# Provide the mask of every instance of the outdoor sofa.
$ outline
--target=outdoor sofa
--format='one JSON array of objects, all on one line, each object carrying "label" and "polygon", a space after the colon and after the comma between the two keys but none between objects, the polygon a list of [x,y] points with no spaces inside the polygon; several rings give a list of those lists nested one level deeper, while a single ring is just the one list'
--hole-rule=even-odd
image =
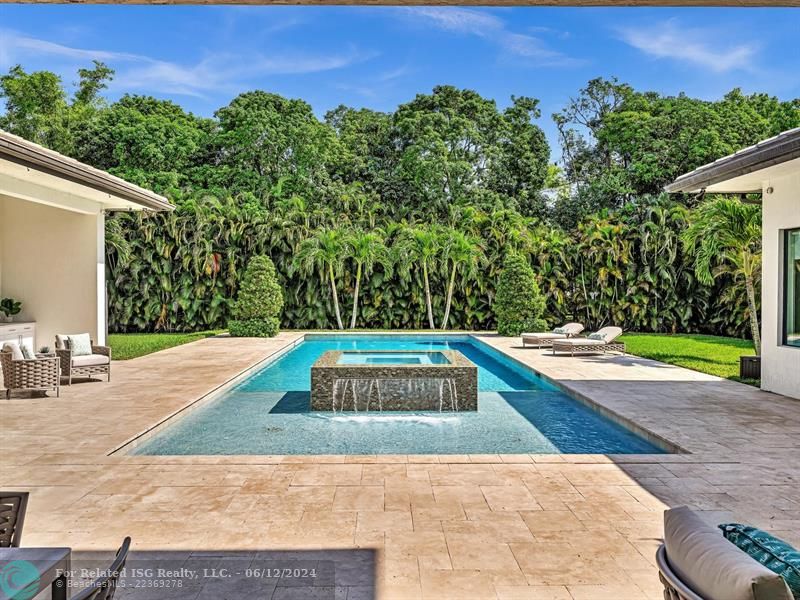
[{"label": "outdoor sofa", "polygon": [[682,505],[664,512],[664,543],[657,549],[656,560],[665,600],[798,600],[800,591],[800,554],[787,544],[765,532],[737,523],[725,524],[714,527],[708,524],[689,508]]},{"label": "outdoor sofa", "polygon": [[523,347],[530,345],[538,348],[551,346],[554,341],[565,339],[578,335],[585,328],[581,323],[566,323],[564,326],[555,328],[550,332],[528,333],[521,333]]},{"label": "outdoor sofa", "polygon": [[56,353],[60,360],[62,376],[68,377],[68,382],[70,386],[74,377],[91,377],[95,375],[106,375],[109,382],[111,371],[111,348],[107,346],[98,346],[89,338],[89,334],[81,334],[77,335],[56,335]]},{"label": "outdoor sofa", "polygon": [[567,352],[573,355],[576,353],[590,352],[590,353],[615,351],[625,353],[625,343],[614,341],[621,335],[623,331],[620,327],[610,326],[601,329],[587,337],[578,337],[552,341],[552,350],[554,355],[557,352]]}]

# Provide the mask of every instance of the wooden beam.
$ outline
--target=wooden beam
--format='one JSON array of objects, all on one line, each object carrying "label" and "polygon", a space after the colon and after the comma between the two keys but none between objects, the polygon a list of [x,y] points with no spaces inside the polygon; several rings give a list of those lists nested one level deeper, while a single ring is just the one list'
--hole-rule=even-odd
[{"label": "wooden beam", "polygon": [[258,5],[270,6],[287,5],[327,5],[394,6],[480,6],[484,7],[501,6],[553,6],[598,7],[620,6],[637,7],[667,6],[674,7],[692,6],[721,7],[800,7],[800,0],[432,0],[243,0],[0,0],[0,4],[14,3],[23,4],[102,4],[125,5]]}]

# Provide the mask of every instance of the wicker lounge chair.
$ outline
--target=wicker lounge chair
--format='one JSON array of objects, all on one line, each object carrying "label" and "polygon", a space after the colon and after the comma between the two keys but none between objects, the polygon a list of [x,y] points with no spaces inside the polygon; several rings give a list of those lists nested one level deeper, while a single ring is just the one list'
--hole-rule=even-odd
[{"label": "wicker lounge chair", "polygon": [[614,341],[623,333],[622,328],[612,326],[602,328],[590,337],[572,338],[553,341],[552,345],[553,355],[557,352],[569,352],[572,356],[576,353],[591,353],[615,351],[625,353],[625,344],[623,343]]},{"label": "wicker lounge chair", "polygon": [[37,354],[35,359],[14,359],[11,348],[5,347],[0,350],[0,360],[2,367],[4,386],[6,390],[6,397],[10,398],[12,390],[55,391],[58,397],[60,393],[60,381],[59,358],[54,355]]},{"label": "wicker lounge chair", "polygon": [[522,336],[523,347],[530,345],[538,348],[551,346],[555,340],[567,339],[577,335],[585,328],[581,323],[568,323],[563,326],[551,332],[529,333],[523,333]]},{"label": "wicker lounge chair", "polygon": [[6,492],[0,491],[0,548],[19,547],[21,538],[29,493],[27,492]]},{"label": "wicker lounge chair", "polygon": [[92,354],[75,356],[70,347],[69,336],[63,335],[56,335],[56,352],[60,360],[62,376],[68,377],[68,384],[71,385],[73,377],[85,377],[90,378],[95,375],[106,375],[110,382],[111,364],[111,348],[106,346],[96,346],[92,340],[91,346]]}]

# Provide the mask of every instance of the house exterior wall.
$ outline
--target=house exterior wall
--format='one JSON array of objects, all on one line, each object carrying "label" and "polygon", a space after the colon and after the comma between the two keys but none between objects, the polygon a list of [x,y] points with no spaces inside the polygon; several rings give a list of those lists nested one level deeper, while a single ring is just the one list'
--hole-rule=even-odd
[{"label": "house exterior wall", "polygon": [[44,345],[53,347],[55,334],[89,332],[97,343],[105,343],[104,264],[103,236],[105,218],[99,210],[93,214],[83,214],[38,203],[0,195],[0,294],[4,297],[12,297],[23,302],[22,312],[14,320],[37,321],[36,349]]},{"label": "house exterior wall", "polygon": [[[783,232],[788,229],[800,228],[800,171],[790,175],[763,182],[763,247],[762,270],[762,337],[761,384],[762,389],[800,399],[800,348],[782,345],[783,331],[783,251],[784,239]],[[773,192],[766,192],[771,187]]]}]

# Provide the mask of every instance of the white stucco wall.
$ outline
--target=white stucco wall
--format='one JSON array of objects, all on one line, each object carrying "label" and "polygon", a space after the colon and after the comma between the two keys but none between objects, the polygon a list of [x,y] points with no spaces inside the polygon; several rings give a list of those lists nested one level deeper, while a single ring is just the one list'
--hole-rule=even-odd
[{"label": "white stucco wall", "polygon": [[[782,286],[783,230],[800,228],[800,171],[791,175],[763,182],[763,217],[762,314],[762,389],[800,399],[800,348],[781,345],[782,331],[783,291]],[[773,190],[771,194],[766,191],[770,186]]]},{"label": "white stucco wall", "polygon": [[98,343],[104,343],[105,331],[105,308],[98,300],[98,283],[103,281],[104,262],[103,241],[104,218],[102,213],[83,214],[33,202],[0,195],[0,295],[23,301],[23,311],[14,320],[37,321],[37,348],[43,345],[53,346],[55,333],[72,333],[89,332]]}]

